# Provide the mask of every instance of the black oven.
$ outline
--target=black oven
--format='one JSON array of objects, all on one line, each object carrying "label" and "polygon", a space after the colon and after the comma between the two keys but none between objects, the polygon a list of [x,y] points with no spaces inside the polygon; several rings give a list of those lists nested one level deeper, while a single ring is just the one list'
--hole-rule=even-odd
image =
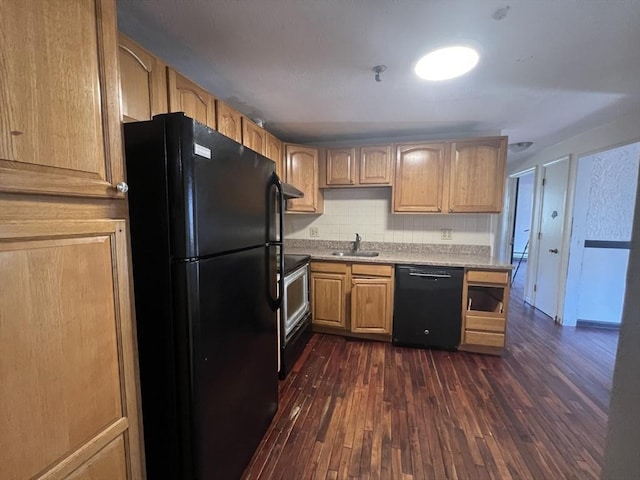
[{"label": "black oven", "polygon": [[278,262],[284,270],[279,272],[283,279],[279,283],[283,290],[281,294],[282,300],[278,315],[279,367],[279,377],[284,379],[303,350],[312,334],[311,329],[310,295],[309,291],[310,285],[309,261],[310,257],[306,255],[284,255],[284,263]]}]

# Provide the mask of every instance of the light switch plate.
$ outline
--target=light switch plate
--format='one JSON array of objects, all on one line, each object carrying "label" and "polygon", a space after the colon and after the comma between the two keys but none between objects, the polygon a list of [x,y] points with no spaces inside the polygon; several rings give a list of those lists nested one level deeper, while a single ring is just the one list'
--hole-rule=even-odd
[{"label": "light switch plate", "polygon": [[444,240],[452,240],[452,229],[441,229],[441,239]]},{"label": "light switch plate", "polygon": [[310,237],[319,237],[319,228],[317,227],[310,227],[309,229],[309,233]]}]

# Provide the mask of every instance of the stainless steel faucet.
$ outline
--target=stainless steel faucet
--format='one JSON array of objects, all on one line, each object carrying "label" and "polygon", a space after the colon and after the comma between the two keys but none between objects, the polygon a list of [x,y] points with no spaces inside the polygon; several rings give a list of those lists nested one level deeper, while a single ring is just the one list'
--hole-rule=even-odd
[{"label": "stainless steel faucet", "polygon": [[353,250],[355,251],[359,251],[362,238],[361,237],[358,233],[356,233],[356,237],[353,246]]}]

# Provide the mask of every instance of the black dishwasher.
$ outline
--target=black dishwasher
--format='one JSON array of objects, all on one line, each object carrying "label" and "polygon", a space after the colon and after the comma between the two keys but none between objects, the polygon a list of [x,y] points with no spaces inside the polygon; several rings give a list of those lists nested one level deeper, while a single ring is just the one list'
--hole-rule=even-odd
[{"label": "black dishwasher", "polygon": [[452,350],[456,350],[460,343],[462,306],[463,268],[453,267],[438,267],[407,265],[397,265],[395,272],[395,288],[392,344],[396,345],[438,348]]}]

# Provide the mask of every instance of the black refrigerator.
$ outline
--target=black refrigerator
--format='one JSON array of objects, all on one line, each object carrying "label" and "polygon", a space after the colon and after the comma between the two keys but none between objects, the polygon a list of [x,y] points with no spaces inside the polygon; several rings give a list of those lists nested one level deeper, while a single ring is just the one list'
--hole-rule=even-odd
[{"label": "black refrigerator", "polygon": [[153,120],[124,125],[136,318],[147,475],[149,479],[219,480],[240,478],[278,407],[276,311],[278,307],[276,258],[280,250],[278,213],[279,183],[271,161],[180,113],[154,116]]}]

